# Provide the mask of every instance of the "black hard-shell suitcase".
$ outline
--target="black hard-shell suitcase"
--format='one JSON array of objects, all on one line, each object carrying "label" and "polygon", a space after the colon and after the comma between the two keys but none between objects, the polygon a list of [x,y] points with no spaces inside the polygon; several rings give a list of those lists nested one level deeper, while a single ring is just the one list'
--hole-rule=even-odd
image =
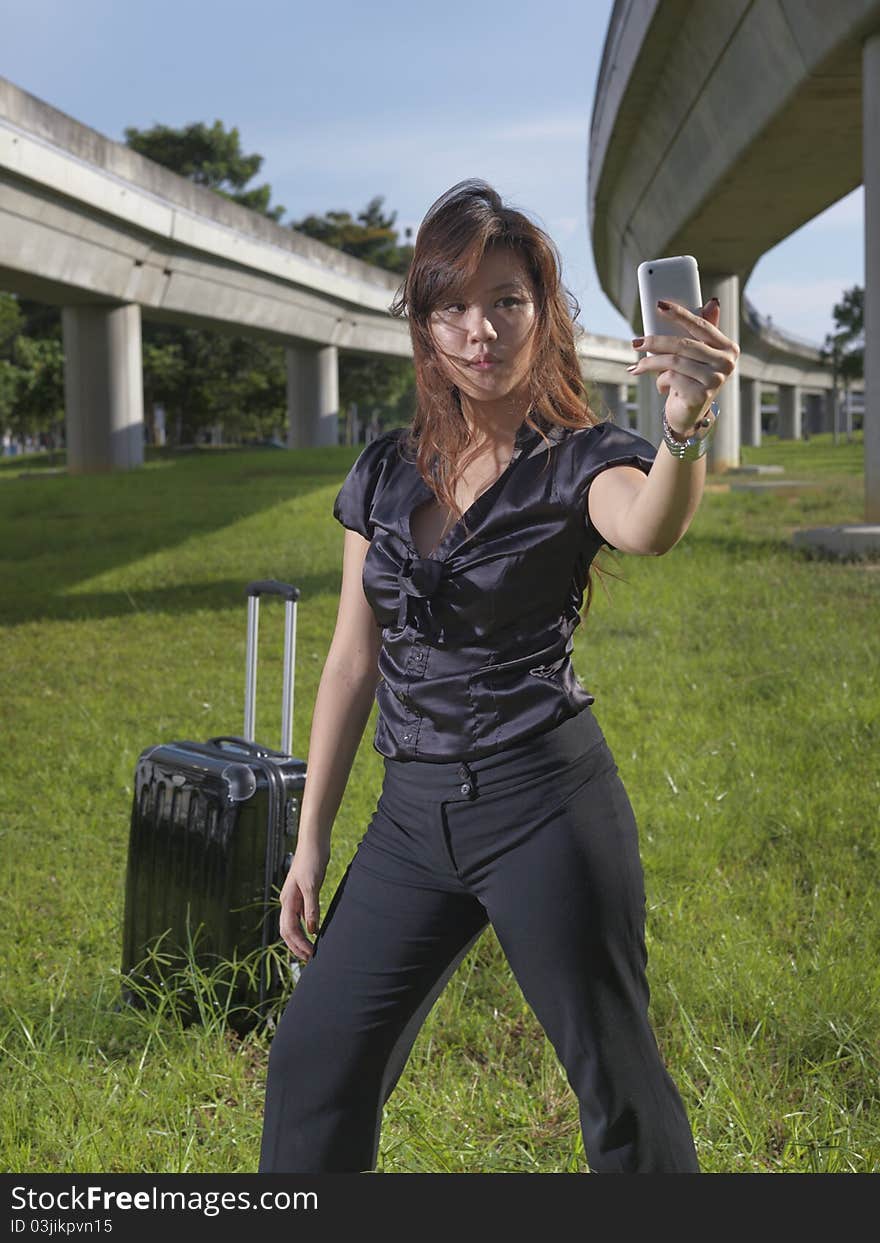
[{"label": "black hard-shell suitcase", "polygon": [[[248,608],[244,736],[216,736],[204,742],[180,741],[149,747],[140,754],[136,766],[127,864],[122,963],[123,1003],[144,1007],[172,995],[184,1022],[198,1021],[203,1015],[197,989],[187,986],[186,959],[204,969],[229,1024],[241,1034],[274,1019],[274,1009],[288,982],[298,976],[298,965],[280,940],[278,896],[295,849],[307,763],[291,756],[297,587],[270,580],[250,583],[246,589]],[[281,751],[254,743],[258,627],[260,595],[281,596],[285,601],[284,679]]]}]

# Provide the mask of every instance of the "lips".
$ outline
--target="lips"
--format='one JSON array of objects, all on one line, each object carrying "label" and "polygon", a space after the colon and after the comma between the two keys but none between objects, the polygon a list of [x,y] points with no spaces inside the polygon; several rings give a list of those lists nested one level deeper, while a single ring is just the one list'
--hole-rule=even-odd
[{"label": "lips", "polygon": [[488,355],[480,356],[470,361],[469,365],[475,367],[495,364],[501,361],[494,356]]}]

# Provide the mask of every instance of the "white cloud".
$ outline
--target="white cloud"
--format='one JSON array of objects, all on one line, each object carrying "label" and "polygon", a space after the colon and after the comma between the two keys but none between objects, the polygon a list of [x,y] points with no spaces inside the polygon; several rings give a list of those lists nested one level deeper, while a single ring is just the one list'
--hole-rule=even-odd
[{"label": "white cloud", "polygon": [[568,237],[572,236],[580,229],[585,229],[585,222],[582,217],[572,216],[561,216],[557,217],[553,217],[548,221],[548,226],[554,238]]}]

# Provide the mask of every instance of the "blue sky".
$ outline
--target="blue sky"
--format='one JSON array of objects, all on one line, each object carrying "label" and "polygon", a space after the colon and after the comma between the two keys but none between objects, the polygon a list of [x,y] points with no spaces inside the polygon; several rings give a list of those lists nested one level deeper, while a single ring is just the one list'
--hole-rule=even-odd
[{"label": "blue sky", "polygon": [[[269,182],[286,221],[329,210],[360,211],[379,194],[401,233],[408,224],[415,230],[433,200],[463,177],[480,176],[549,231],[561,253],[566,283],[581,304],[580,322],[589,330],[629,338],[629,326],[601,291],[592,260],[587,225],[587,141],[597,72],[613,0],[510,0],[487,7],[456,0],[433,4],[381,0],[373,5],[346,0],[325,4],[270,0],[122,4],[117,0],[4,0],[0,41],[0,75],[113,140],[123,141],[125,127],[221,120],[240,131],[244,151],[265,156],[255,184]],[[864,189],[858,188],[761,258],[744,292],[776,324],[819,344],[832,328],[831,309],[847,287],[864,282]]]}]

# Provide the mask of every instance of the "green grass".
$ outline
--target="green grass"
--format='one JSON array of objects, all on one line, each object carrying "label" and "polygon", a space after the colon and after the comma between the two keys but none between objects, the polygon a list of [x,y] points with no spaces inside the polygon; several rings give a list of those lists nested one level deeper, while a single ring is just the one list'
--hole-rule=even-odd
[{"label": "green grass", "polygon": [[[789,545],[795,527],[863,521],[862,445],[816,436],[807,443],[771,442],[743,452],[745,462],[780,462],[803,488],[745,494],[713,478],[686,539],[663,558],[605,558],[624,579],[596,589],[592,611],[576,633],[575,662],[619,765],[639,821],[647,885],[652,1014],[659,1042],[693,1121],[702,1168],[711,1172],[880,1172],[880,908],[875,898],[880,847],[879,565],[812,560]],[[192,964],[188,982],[202,1004],[202,1023],[184,1025],[170,995],[150,1009],[117,1008],[129,812],[135,758],[151,742],[241,731],[245,634],[244,583],[273,576],[300,586],[293,752],[306,757],[312,705],[335,618],[343,533],[329,513],[354,450],[327,448],[290,453],[215,452],[153,458],[138,472],[83,478],[50,473],[36,459],[0,461],[3,590],[0,683],[3,720],[0,1035],[4,1085],[0,1114],[0,1167],[8,1171],[251,1172],[257,1167],[269,1036],[232,1032],[211,979]],[[586,1172],[574,1097],[489,928],[465,960],[426,1021],[385,1115],[379,1165],[382,1172]],[[334,832],[323,910],[369,820],[381,784],[381,760],[372,747],[373,718],[366,730]],[[257,736],[274,745],[280,736],[281,612],[265,605],[261,625]]]}]

